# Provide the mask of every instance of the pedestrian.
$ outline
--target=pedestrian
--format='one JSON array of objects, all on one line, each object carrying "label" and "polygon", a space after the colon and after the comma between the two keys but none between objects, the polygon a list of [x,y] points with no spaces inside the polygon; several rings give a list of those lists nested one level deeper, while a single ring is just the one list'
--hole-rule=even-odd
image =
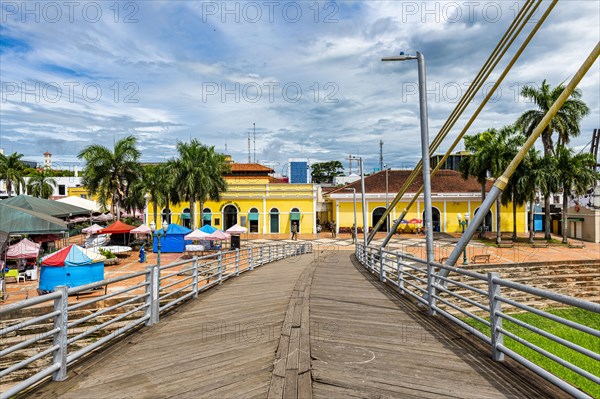
[{"label": "pedestrian", "polygon": [[140,247],[139,258],[139,262],[142,263],[146,263],[146,258],[145,249],[143,245],[141,246]]},{"label": "pedestrian", "polygon": [[336,235],[336,223],[334,222],[333,221],[331,225],[331,229],[332,237],[334,237],[335,239]]},{"label": "pedestrian", "polygon": [[298,228],[296,223],[294,222],[292,222],[291,229],[292,236],[291,237],[292,240],[297,240],[297,236]]},{"label": "pedestrian", "polygon": [[352,243],[355,244],[356,244],[356,226],[357,225],[353,224],[351,230]]}]

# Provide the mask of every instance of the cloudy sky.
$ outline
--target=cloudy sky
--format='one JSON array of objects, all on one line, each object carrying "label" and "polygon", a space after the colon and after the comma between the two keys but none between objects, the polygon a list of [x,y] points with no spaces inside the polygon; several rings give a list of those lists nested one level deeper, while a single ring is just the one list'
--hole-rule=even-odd
[{"label": "cloudy sky", "polygon": [[[379,140],[384,140],[384,162],[393,168],[406,167],[416,163],[420,154],[416,62],[382,63],[381,57],[421,51],[427,59],[430,136],[434,137],[509,25],[524,1],[286,2],[194,2],[190,1],[94,2],[40,2],[2,1],[0,28],[0,145],[8,153],[15,151],[25,154],[24,159],[41,161],[43,151],[50,151],[56,164],[77,161],[77,152],[93,142],[111,146],[113,141],[130,134],[138,137],[143,161],[158,161],[175,156],[175,141],[195,138],[233,156],[238,163],[248,161],[247,139],[256,124],[256,159],[282,172],[289,158],[308,157],[313,161],[344,160],[350,153],[363,155],[368,170],[378,166]],[[600,1],[561,1],[501,86],[501,91],[482,113],[469,133],[513,123],[520,113],[533,106],[518,96],[521,87],[547,79],[553,86],[569,79],[600,38]],[[582,135],[571,142],[578,150],[589,144],[593,128],[600,127],[599,100],[600,67],[597,61],[579,86],[592,113],[582,121]],[[483,96],[481,92],[468,110],[470,115]],[[450,134],[455,137],[462,128],[464,120]],[[449,147],[449,139],[440,148]]]}]

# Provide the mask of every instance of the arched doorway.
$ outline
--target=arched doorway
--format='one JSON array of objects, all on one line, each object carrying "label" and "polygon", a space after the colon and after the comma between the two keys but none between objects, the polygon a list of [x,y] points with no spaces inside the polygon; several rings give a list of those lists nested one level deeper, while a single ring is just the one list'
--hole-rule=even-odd
[{"label": "arched doorway", "polygon": [[[493,216],[491,210],[488,210],[488,211],[482,223],[478,228],[477,230],[481,232],[490,231],[492,230],[493,220]],[[479,208],[477,208],[474,213],[475,216],[479,210]]]},{"label": "arched doorway", "polygon": [[183,226],[187,228],[191,228],[191,221],[190,208],[184,208],[182,211],[181,217],[181,221],[182,225]]},{"label": "arched doorway", "polygon": [[223,210],[223,230],[227,230],[228,229],[234,225],[237,224],[237,217],[238,211],[236,207],[232,205],[227,205]]},{"label": "arched doorway", "polygon": [[270,233],[274,234],[278,234],[280,230],[279,227],[279,210],[276,208],[272,208],[270,211]]},{"label": "arched doorway", "polygon": [[300,222],[301,214],[299,209],[297,208],[292,208],[290,212],[290,233],[291,231],[291,226],[295,224],[296,228],[297,233],[300,233]]},{"label": "arched doorway", "polygon": [[[436,207],[432,207],[432,219],[433,231],[436,232],[440,232],[441,230],[441,215],[440,211]],[[422,220],[425,221],[425,212],[423,212],[422,215]],[[424,221],[423,224],[425,223]]]},{"label": "arched doorway", "polygon": [[202,226],[207,225],[212,225],[212,212],[210,208],[204,208],[202,214],[203,212],[202,219]]},{"label": "arched doorway", "polygon": [[[385,207],[378,207],[373,210],[372,215],[372,226],[374,227],[379,221],[383,215],[386,209]],[[389,215],[388,218],[387,223],[382,224],[382,225],[379,230],[380,231],[388,231],[389,227]]]},{"label": "arched doorway", "polygon": [[249,212],[248,216],[249,226],[249,230],[247,230],[251,233],[258,233],[259,231],[259,212],[257,208],[251,208]]},{"label": "arched doorway", "polygon": [[157,223],[157,227],[159,225],[162,225],[162,221],[166,221],[169,225],[170,223],[171,225],[172,213],[171,209],[163,208],[162,212],[161,213],[161,219],[160,223],[161,224]]}]

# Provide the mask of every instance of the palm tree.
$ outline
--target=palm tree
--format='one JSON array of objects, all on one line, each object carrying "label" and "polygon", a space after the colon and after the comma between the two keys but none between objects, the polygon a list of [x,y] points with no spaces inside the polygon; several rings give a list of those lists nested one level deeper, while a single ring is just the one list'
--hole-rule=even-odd
[{"label": "palm tree", "polygon": [[52,195],[57,184],[56,180],[47,174],[43,168],[41,171],[35,171],[30,177],[27,183],[27,190],[29,194],[33,196],[42,198],[47,199]]},{"label": "palm tree", "polygon": [[575,155],[573,150],[560,143],[556,149],[557,170],[563,193],[562,220],[562,243],[567,243],[567,212],[569,196],[585,194],[590,188],[593,188],[597,180],[600,179],[600,174],[595,171],[595,167],[596,161],[591,153],[580,153]]},{"label": "palm tree", "polygon": [[190,215],[193,229],[196,229],[195,205],[198,200],[200,204],[200,220],[202,220],[203,214],[204,202],[210,199],[214,201],[219,201],[221,192],[226,191],[226,183],[222,175],[227,172],[229,168],[224,155],[217,153],[214,148],[201,144],[198,140],[194,139],[188,143],[180,142],[177,143],[177,149],[179,153],[179,158],[173,161],[173,169],[175,172],[175,186],[178,200],[184,199],[190,202]]},{"label": "palm tree", "polygon": [[145,192],[145,186],[144,182],[140,177],[132,182],[127,186],[126,196],[123,203],[126,211],[131,214],[133,214],[133,218],[136,219],[136,214],[137,210],[145,208],[145,200],[144,196]]},{"label": "palm tree", "polygon": [[153,212],[154,220],[157,226],[160,227],[161,223],[158,217],[158,207],[165,207],[168,212],[174,192],[174,174],[172,168],[172,162],[170,162],[157,165],[146,165],[143,171],[143,176],[145,189],[150,196],[153,204]]},{"label": "palm tree", "polygon": [[[547,156],[555,153],[552,135],[556,132],[558,135],[558,143],[562,145],[569,143],[571,137],[575,137],[579,135],[580,131],[580,122],[583,117],[589,114],[589,109],[585,103],[581,100],[581,91],[576,88],[542,133],[542,139],[544,151],[544,155]],[[545,79],[539,89],[531,86],[524,86],[521,92],[522,96],[527,99],[531,99],[538,109],[529,110],[522,114],[517,121],[517,125],[520,126],[526,136],[530,136],[548,111],[551,106],[560,95],[564,89],[563,83],[552,89]],[[545,214],[545,238],[550,239],[550,196],[546,195],[544,200]]]},{"label": "palm tree", "polygon": [[115,143],[113,151],[99,144],[91,145],[85,148],[77,155],[87,163],[82,174],[82,183],[89,191],[91,195],[98,195],[101,204],[106,204],[110,199],[112,211],[119,217],[120,207],[125,197],[128,185],[139,177],[140,166],[138,162],[141,153],[136,147],[137,139],[133,136],[128,136]]},{"label": "palm tree", "polygon": [[23,176],[23,172],[25,168],[24,164],[20,161],[24,154],[19,154],[15,152],[8,156],[0,153],[0,178],[5,180],[8,197],[11,198],[13,187],[18,194],[20,194],[20,188],[25,186],[25,182]]}]

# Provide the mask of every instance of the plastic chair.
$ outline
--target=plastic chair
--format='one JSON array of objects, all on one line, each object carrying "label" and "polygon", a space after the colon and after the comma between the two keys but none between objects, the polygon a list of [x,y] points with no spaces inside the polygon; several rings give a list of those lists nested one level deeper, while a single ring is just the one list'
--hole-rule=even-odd
[{"label": "plastic chair", "polygon": [[17,282],[18,284],[21,279],[22,279],[23,282],[27,281],[26,280],[26,274],[24,273],[19,273],[17,277]]}]

